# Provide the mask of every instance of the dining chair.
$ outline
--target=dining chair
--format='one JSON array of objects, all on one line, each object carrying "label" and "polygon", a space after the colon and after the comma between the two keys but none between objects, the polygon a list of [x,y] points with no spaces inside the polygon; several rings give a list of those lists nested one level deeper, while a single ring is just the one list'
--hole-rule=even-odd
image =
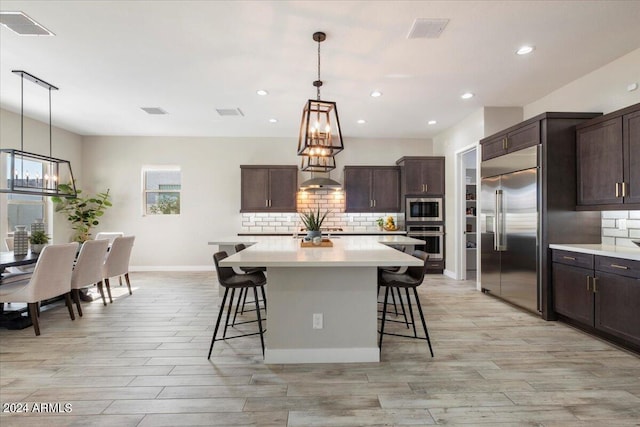
[{"label": "dining chair", "polygon": [[129,276],[129,262],[131,253],[135,238],[135,236],[127,236],[123,237],[117,237],[114,239],[106,258],[103,267],[103,273],[104,283],[106,287],[110,302],[113,303],[110,287],[109,279],[116,276],[120,277],[124,276],[130,296],[132,294]]},{"label": "dining chair", "polygon": [[100,240],[105,239],[109,241],[109,245],[111,245],[116,237],[124,237],[124,232],[98,232],[95,237],[94,240]]},{"label": "dining chair", "polygon": [[36,336],[40,336],[39,317],[39,302],[48,299],[63,295],[72,320],[75,320],[71,299],[71,280],[73,265],[77,251],[78,243],[47,245],[40,254],[31,277],[27,279],[0,286],[0,302],[4,303],[15,302],[27,302],[29,317],[31,318]]},{"label": "dining chair", "polygon": [[[263,356],[264,358],[264,342],[261,312],[257,289],[260,288],[264,297],[264,286],[266,283],[266,278],[262,272],[258,272],[246,274],[238,274],[230,267],[224,267],[220,266],[220,261],[224,260],[228,256],[226,252],[222,251],[213,255],[219,285],[225,288],[213,334],[208,355],[208,359],[210,359],[214,344],[217,341],[256,335],[260,335]],[[226,334],[228,326],[232,326],[229,321],[231,312],[233,309],[234,298],[236,289],[252,289],[256,303],[256,310],[257,320],[245,321],[235,324],[253,323],[258,322],[258,332],[253,333],[249,333],[227,337]],[[230,288],[231,292],[225,322],[223,336],[222,338],[216,338],[220,325],[228,295]],[[238,298],[236,304],[240,304],[240,298]]]},{"label": "dining chair", "polygon": [[105,239],[91,240],[85,241],[82,245],[73,270],[71,280],[71,284],[72,296],[77,308],[79,316],[83,316],[80,300],[80,289],[90,286],[97,285],[99,291],[101,295],[104,305],[106,305],[106,301],[102,284],[103,280],[102,270],[107,253],[109,242]]},{"label": "dining chair", "polygon": [[[422,284],[426,272],[429,255],[423,251],[415,250],[412,255],[423,260],[423,265],[419,267],[414,266],[408,267],[406,273],[402,274],[397,274],[383,271],[378,277],[378,282],[379,286],[385,288],[385,294],[383,306],[379,342],[380,350],[382,346],[383,335],[392,335],[411,338],[422,339],[427,341],[432,358],[434,356],[433,351],[427,327],[417,289]],[[411,320],[410,323],[413,327],[413,336],[386,332],[384,331],[387,312],[387,307],[390,290],[394,289],[400,290],[404,288],[409,312]],[[409,290],[413,289],[414,298],[417,306],[424,331],[426,337],[418,337]]]}]

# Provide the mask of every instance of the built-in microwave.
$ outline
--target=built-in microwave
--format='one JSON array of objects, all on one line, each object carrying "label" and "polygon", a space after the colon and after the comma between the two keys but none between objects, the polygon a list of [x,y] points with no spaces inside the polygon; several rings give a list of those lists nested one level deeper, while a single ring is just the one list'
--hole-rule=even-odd
[{"label": "built-in microwave", "polygon": [[425,198],[407,197],[406,201],[405,218],[406,222],[434,222],[443,221],[443,198]]}]

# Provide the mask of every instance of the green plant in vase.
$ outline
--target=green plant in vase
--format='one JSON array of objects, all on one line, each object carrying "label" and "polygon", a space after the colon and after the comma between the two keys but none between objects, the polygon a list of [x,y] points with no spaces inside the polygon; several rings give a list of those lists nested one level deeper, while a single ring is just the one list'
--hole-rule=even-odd
[{"label": "green plant in vase", "polygon": [[31,247],[31,251],[34,253],[40,253],[45,246],[49,243],[50,237],[43,231],[35,231],[30,234],[29,240]]},{"label": "green plant in vase", "polygon": [[322,224],[326,218],[330,211],[326,211],[322,214],[318,205],[316,212],[311,209],[307,210],[309,211],[299,213],[299,216],[305,227],[307,231],[307,237],[311,239],[314,237],[318,237],[321,236],[321,228]]},{"label": "green plant in vase", "polygon": [[[81,196],[82,190],[77,189],[78,197],[66,196],[58,196],[52,197],[56,212],[61,212],[67,215],[67,220],[71,223],[71,227],[75,232],[73,240],[81,243],[91,239],[91,229],[99,224],[99,218],[103,216],[106,209],[112,206],[110,199],[109,189],[105,192],[98,193],[94,196]],[[59,188],[62,193],[70,193],[72,189],[71,185],[65,184],[60,184]]]}]

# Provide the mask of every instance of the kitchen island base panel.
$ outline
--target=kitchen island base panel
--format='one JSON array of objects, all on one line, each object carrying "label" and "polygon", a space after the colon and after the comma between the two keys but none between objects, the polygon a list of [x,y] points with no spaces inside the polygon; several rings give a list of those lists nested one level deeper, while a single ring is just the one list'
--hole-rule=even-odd
[{"label": "kitchen island base panel", "polygon": [[[265,363],[324,363],[347,362],[379,362],[379,352],[377,341],[377,267],[267,267],[268,284],[266,288],[268,304]],[[313,329],[313,314],[323,314],[323,329]]]}]

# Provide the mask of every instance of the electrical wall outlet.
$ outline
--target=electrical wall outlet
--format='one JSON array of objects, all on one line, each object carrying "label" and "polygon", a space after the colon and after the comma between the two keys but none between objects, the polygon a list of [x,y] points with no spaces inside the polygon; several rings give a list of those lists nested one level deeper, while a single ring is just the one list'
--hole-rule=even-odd
[{"label": "electrical wall outlet", "polygon": [[321,313],[314,313],[313,316],[313,329],[323,329],[323,314]]},{"label": "electrical wall outlet", "polygon": [[627,230],[627,220],[625,219],[618,219],[617,221],[617,225],[619,230]]}]

